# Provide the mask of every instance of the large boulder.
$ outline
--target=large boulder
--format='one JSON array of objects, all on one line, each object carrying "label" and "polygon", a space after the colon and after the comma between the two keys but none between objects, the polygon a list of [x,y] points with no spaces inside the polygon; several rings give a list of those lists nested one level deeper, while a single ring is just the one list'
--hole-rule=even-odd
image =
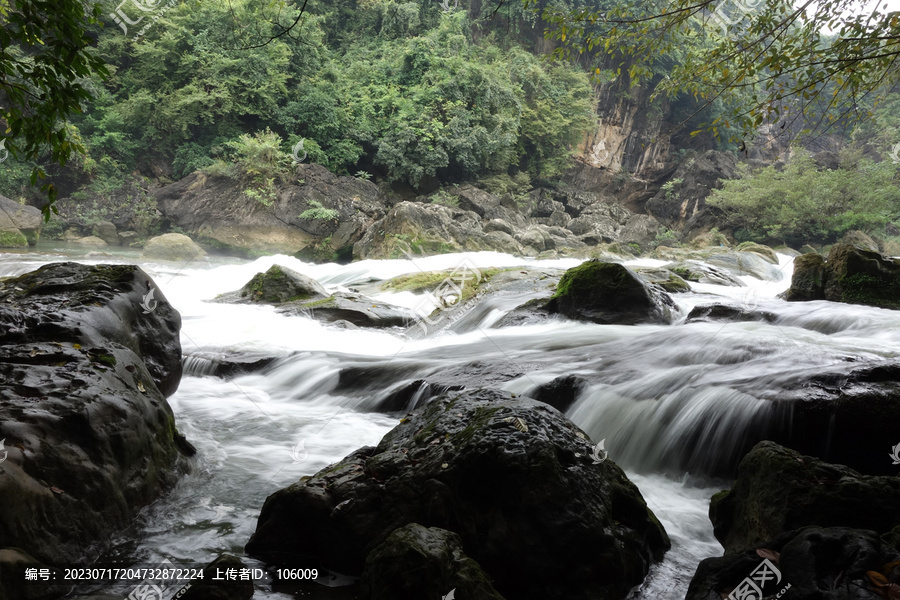
[{"label": "large boulder", "polygon": [[42,216],[40,210],[33,207],[20,204],[0,194],[0,248],[32,246],[36,244],[39,238],[42,224]]},{"label": "large boulder", "polygon": [[148,239],[143,249],[142,258],[148,260],[188,261],[204,257],[206,253],[203,249],[187,236],[179,233],[168,233]]},{"label": "large boulder", "polygon": [[757,548],[701,561],[688,589],[685,600],[719,600],[730,598],[761,599],[756,593],[746,594],[752,587],[747,584],[748,579],[763,590],[763,598],[780,598],[802,600],[875,600],[894,597],[886,594],[890,583],[900,583],[900,571],[895,562],[900,556],[900,552],[872,531],[839,527],[809,527],[789,532],[763,543]]},{"label": "large boulder", "polygon": [[875,306],[883,308],[900,309],[900,261],[885,258],[877,252],[842,243],[833,245],[824,261],[817,254],[806,254],[795,259],[795,268],[791,287],[785,294],[785,298],[790,301],[815,300],[823,299],[831,301]]},{"label": "large boulder", "polygon": [[460,537],[455,533],[435,527],[429,528],[413,523],[397,529],[381,544],[372,550],[367,557],[362,578],[362,597],[372,600],[419,600],[423,598],[444,598],[452,591],[461,598],[477,598],[483,600],[504,600],[477,562],[465,555]]},{"label": "large boulder", "polygon": [[773,265],[770,259],[755,251],[738,251],[714,254],[704,259],[708,264],[726,270],[734,276],[750,276],[765,281],[781,281],[784,277],[783,271],[776,266],[778,258]]},{"label": "large boulder", "polygon": [[0,495],[7,500],[0,514],[0,546],[20,548],[41,562],[85,564],[95,560],[114,532],[130,525],[140,509],[175,482],[179,452],[190,454],[191,446],[176,432],[173,414],[165,398],[176,390],[181,376],[180,317],[141,269],[130,265],[89,266],[72,263],[54,263],[30,273],[0,281],[0,435],[8,455],[0,465]]},{"label": "large boulder", "polygon": [[373,258],[400,258],[407,255],[427,255],[461,251],[491,250],[481,227],[481,219],[476,212],[439,204],[424,204],[413,202],[400,202],[391,209],[379,223],[369,228],[358,242],[354,245],[353,256],[358,259]]},{"label": "large boulder", "polygon": [[365,229],[384,215],[385,206],[378,185],[360,178],[335,175],[321,165],[304,163],[296,167],[296,173],[282,181],[275,181],[274,197],[270,206],[248,199],[242,181],[223,176],[211,176],[198,172],[155,192],[159,208],[165,218],[203,243],[227,252],[248,256],[276,253],[292,254],[303,253],[308,257],[326,261],[349,259],[353,244],[361,238]]},{"label": "large boulder", "polygon": [[316,280],[279,265],[274,265],[264,273],[258,273],[246,284],[240,290],[240,297],[249,301],[276,304],[301,300],[319,300],[330,296],[324,287]]},{"label": "large boulder", "polygon": [[620,264],[593,259],[569,270],[560,279],[556,293],[546,305],[548,311],[572,318],[608,324],[671,323],[676,306],[665,292],[645,282],[626,267]]},{"label": "large boulder", "polygon": [[829,463],[804,455],[771,442],[760,442],[744,457],[739,466],[737,479],[730,490],[716,495],[710,505],[710,516],[716,536],[729,554],[755,548],[785,532],[811,525],[827,527],[842,526],[885,533],[900,524],[900,503],[900,478],[889,476],[865,476],[845,466]]},{"label": "large boulder", "polygon": [[367,557],[397,529],[413,523],[452,531],[458,535],[467,554],[482,567],[503,597],[529,600],[541,598],[618,599],[643,580],[652,562],[659,559],[669,546],[669,539],[635,487],[611,460],[595,464],[591,457],[592,447],[585,434],[553,408],[529,399],[513,399],[505,392],[483,390],[439,397],[401,421],[376,447],[361,448],[338,463],[271,495],[264,504],[256,531],[245,549],[250,555],[285,566],[317,565],[352,575],[362,574]]}]

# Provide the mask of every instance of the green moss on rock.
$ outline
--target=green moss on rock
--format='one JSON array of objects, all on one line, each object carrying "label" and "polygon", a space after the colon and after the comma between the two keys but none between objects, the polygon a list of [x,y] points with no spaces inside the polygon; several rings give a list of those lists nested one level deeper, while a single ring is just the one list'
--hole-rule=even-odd
[{"label": "green moss on rock", "polygon": [[20,248],[28,246],[28,240],[22,232],[16,229],[17,230],[8,230],[0,231],[0,248]]}]

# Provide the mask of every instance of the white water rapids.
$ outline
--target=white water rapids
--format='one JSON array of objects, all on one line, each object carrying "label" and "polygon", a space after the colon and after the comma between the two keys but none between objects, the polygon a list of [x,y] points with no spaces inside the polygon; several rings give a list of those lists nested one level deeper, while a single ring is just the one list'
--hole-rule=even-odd
[{"label": "white water rapids", "polygon": [[[578,260],[533,261],[496,253],[447,255],[409,260],[362,261],[348,265],[311,265],[283,255],[252,260],[213,258],[182,264],[145,263],[132,251],[93,255],[62,246],[41,246],[37,251],[0,253],[0,276],[18,275],[59,259],[90,263],[140,263],[183,317],[182,345],[186,355],[251,354],[286,357],[263,372],[227,380],[187,374],[170,400],[178,428],[199,450],[194,467],[167,496],[148,508],[133,528],[118,539],[110,556],[154,564],[166,558],[176,564],[207,563],[224,551],[241,556],[266,496],[340,459],[362,445],[373,445],[398,422],[396,416],[370,412],[374,399],[404,382],[428,378],[446,368],[484,359],[523,367],[525,374],[498,386],[522,394],[560,375],[601,373],[603,383],[591,384],[567,413],[596,442],[604,438],[610,458],[624,467],[672,538],[672,549],[632,597],[671,600],[682,599],[699,560],[722,553],[706,514],[710,496],[729,483],[701,478],[678,465],[706,466],[712,459],[731,456],[741,444],[742,425],[768,409],[765,393],[846,360],[876,362],[897,356],[900,343],[900,311],[818,302],[789,304],[774,297],[789,286],[792,261],[781,255],[782,280],[766,282],[744,276],[745,288],[693,284],[691,293],[672,295],[684,315],[697,304],[718,302],[776,314],[776,322],[695,323],[666,326],[604,326],[559,320],[537,325],[490,328],[513,304],[497,299],[437,336],[416,340],[394,331],[338,328],[301,316],[282,316],[269,306],[227,305],[206,302],[221,293],[238,289],[254,275],[277,263],[313,277],[331,290],[414,272],[453,268],[465,257],[478,267],[547,266],[566,268],[580,264]],[[363,367],[380,376],[354,383],[352,390],[338,384],[342,368]],[[408,293],[377,295],[380,300],[413,307],[421,298]],[[255,599],[286,599],[291,597],[260,588]],[[640,260],[625,264],[662,265],[663,261]],[[202,373],[198,362],[187,372]]]}]

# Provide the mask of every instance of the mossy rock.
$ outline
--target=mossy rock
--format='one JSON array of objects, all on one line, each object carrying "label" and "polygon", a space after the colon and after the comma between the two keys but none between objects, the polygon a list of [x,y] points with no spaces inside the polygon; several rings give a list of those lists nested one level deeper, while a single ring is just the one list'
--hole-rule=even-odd
[{"label": "mossy rock", "polygon": [[264,273],[257,273],[240,291],[241,298],[249,301],[270,304],[281,304],[289,302],[312,300],[320,300],[328,297],[327,291],[316,280],[279,265],[274,265]]},{"label": "mossy rock", "polygon": [[556,293],[547,305],[548,310],[573,318],[608,324],[670,323],[674,302],[664,292],[655,290],[646,284],[634,273],[621,264],[593,259],[566,271],[558,283]]},{"label": "mossy rock", "polygon": [[832,301],[867,305],[892,309],[900,309],[900,263],[886,258],[877,253],[846,244],[835,244],[829,253],[826,263],[828,272],[825,287],[825,298]]},{"label": "mossy rock", "polygon": [[753,252],[758,254],[773,264],[778,264],[779,262],[776,254],[773,249],[768,246],[751,242],[743,242],[735,248],[736,251],[741,252]]},{"label": "mossy rock", "polygon": [[825,260],[819,253],[806,253],[794,259],[794,269],[791,286],[785,294],[785,299],[789,301],[808,301],[825,299],[824,284],[825,286],[826,270]]}]

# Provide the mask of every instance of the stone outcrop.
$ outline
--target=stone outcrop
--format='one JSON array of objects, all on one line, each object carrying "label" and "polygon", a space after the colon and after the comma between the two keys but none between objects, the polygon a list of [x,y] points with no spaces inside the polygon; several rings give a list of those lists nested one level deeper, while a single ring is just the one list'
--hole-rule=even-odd
[{"label": "stone outcrop", "polygon": [[[644,578],[652,561],[659,560],[670,544],[665,533],[636,488],[611,460],[595,464],[591,457],[592,445],[584,434],[552,407],[529,399],[511,399],[507,393],[484,390],[438,397],[407,417],[375,447],[362,447],[341,461],[270,496],[261,510],[257,530],[246,547],[248,554],[283,566],[317,565],[358,576],[368,564],[380,562],[386,549],[379,549],[397,529],[414,524],[456,533],[466,553],[493,581],[493,586],[504,597],[528,600],[551,597],[580,599],[620,598]],[[376,586],[381,596],[403,585],[369,577],[369,586]],[[431,568],[452,550],[437,550]],[[402,549],[415,544],[411,541],[398,545]]]}]

